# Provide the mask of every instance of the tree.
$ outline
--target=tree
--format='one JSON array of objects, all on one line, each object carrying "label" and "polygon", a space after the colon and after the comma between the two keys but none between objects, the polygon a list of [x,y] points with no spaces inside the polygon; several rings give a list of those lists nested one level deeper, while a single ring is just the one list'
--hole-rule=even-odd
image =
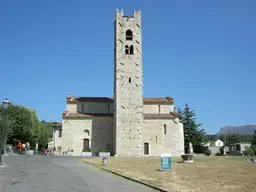
[{"label": "tree", "polygon": [[39,150],[41,150],[47,147],[48,141],[47,135],[43,125],[40,125],[40,129],[38,142],[39,146]]},{"label": "tree", "polygon": [[[47,147],[48,138],[43,123],[40,122],[38,118],[35,110],[30,109],[23,106],[14,105],[10,104],[7,109],[8,123],[8,129],[6,130],[7,136],[7,143],[12,144],[16,147],[17,141],[20,141],[24,143],[26,142],[30,142],[32,148],[35,147],[35,144],[38,143],[43,147]],[[3,106],[0,105],[0,119],[3,119],[4,115],[4,111]],[[2,120],[0,124],[0,125],[4,125]]]},{"label": "tree", "polygon": [[17,140],[21,141],[24,143],[30,141],[31,138],[32,140],[32,126],[31,115],[30,111],[26,108],[22,106],[9,106],[8,109],[10,109],[8,114],[8,118],[12,119],[14,122],[12,126],[12,130],[8,137],[8,142],[13,144],[16,143]]},{"label": "tree", "polygon": [[253,135],[252,144],[252,145],[256,145],[256,130],[255,130]]},{"label": "tree", "polygon": [[48,141],[50,139],[52,139],[53,135],[53,130],[52,123],[50,122],[45,121],[41,121],[41,125],[43,126],[47,136]]},{"label": "tree", "polygon": [[183,111],[182,112],[179,108],[178,111],[180,115],[180,119],[183,124],[184,134],[184,141],[186,154],[188,151],[188,147],[191,142],[194,147],[194,151],[197,152],[197,148],[199,148],[202,146],[201,144],[204,140],[206,133],[203,128],[202,130],[200,127],[203,124],[197,124],[196,121],[196,115],[194,111],[189,108],[188,104],[185,104],[185,107]]},{"label": "tree", "polygon": [[35,110],[31,110],[31,114],[32,128],[32,137],[30,141],[31,146],[35,146],[37,142],[38,143],[39,143],[41,128],[40,130],[41,124],[38,118]]}]

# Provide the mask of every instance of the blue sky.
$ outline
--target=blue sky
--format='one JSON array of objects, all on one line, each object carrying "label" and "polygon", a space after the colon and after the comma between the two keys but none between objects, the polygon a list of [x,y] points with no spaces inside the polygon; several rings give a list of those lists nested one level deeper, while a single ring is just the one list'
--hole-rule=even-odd
[{"label": "blue sky", "polygon": [[35,0],[17,1],[1,0],[0,5],[0,63],[1,67],[0,84],[0,93],[1,99],[7,98],[16,104],[36,109],[40,120],[61,120],[61,114],[66,108],[65,102],[66,96],[70,93],[77,96],[113,96],[114,28],[113,24],[116,8],[124,9],[125,15],[131,15],[134,8],[142,10],[143,34],[143,59],[144,81],[144,95],[152,97],[170,96],[174,97],[176,106],[182,108],[186,102],[195,111],[198,117],[198,123],[203,123],[203,127],[209,133],[216,133],[222,126],[234,125],[256,124],[255,112],[256,52],[256,11],[256,1],[252,0],[243,1],[237,0],[223,0],[207,1],[203,0],[163,1],[141,1],[137,0],[123,1],[111,0],[107,1],[99,0],[90,1],[80,0],[73,1],[55,0],[33,1]]}]

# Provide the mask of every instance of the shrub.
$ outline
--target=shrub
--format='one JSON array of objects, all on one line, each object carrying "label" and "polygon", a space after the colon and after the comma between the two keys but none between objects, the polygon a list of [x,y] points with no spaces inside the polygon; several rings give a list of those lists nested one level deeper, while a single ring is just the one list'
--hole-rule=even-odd
[{"label": "shrub", "polygon": [[248,148],[252,148],[255,154],[256,154],[256,145],[253,145]]},{"label": "shrub", "polygon": [[215,156],[222,156],[222,153],[221,152],[217,152]]},{"label": "shrub", "polygon": [[252,146],[250,147],[244,151],[244,155],[247,156],[254,156],[255,154],[255,152]]},{"label": "shrub", "polygon": [[192,148],[194,149],[194,153],[200,154],[204,154],[207,149],[207,147],[200,145],[196,145]]},{"label": "shrub", "polygon": [[81,152],[91,152],[91,149],[90,148],[86,149],[85,148],[81,150],[83,151]]},{"label": "shrub", "polygon": [[207,149],[204,154],[207,156],[210,156],[211,154],[211,150],[209,149]]},{"label": "shrub", "polygon": [[110,152],[110,150],[108,149],[103,149],[99,150],[99,152]]},{"label": "shrub", "polygon": [[222,146],[220,149],[220,154],[224,154],[224,148],[226,147]]}]

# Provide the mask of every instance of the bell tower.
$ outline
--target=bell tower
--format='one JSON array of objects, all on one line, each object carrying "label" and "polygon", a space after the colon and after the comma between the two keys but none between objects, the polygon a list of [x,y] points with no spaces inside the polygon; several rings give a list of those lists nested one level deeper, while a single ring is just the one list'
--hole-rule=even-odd
[{"label": "bell tower", "polygon": [[115,36],[114,40],[115,44],[114,54],[114,146],[114,152],[116,156],[143,156],[142,134],[143,112],[143,83],[142,60],[142,40],[141,17],[141,12],[133,10],[133,16],[124,16],[123,10],[116,10],[115,23]]}]

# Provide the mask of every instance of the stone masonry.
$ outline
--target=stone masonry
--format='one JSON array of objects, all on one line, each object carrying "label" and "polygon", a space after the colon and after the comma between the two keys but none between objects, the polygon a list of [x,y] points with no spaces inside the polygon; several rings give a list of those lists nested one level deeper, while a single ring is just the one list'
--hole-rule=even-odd
[{"label": "stone masonry", "polygon": [[[114,24],[115,28],[114,73],[114,97],[78,97],[70,94],[66,99],[66,109],[62,114],[62,124],[54,128],[55,133],[54,142],[55,147],[61,152],[72,151],[74,155],[80,155],[83,149],[90,149],[95,154],[101,151],[107,151],[116,156],[158,156],[162,153],[170,153],[176,157],[184,153],[184,140],[183,125],[179,120],[179,115],[174,112],[174,102],[172,97],[143,97],[143,81],[142,58],[142,34],[141,11],[134,11],[132,16],[125,16],[123,11],[116,10],[115,22]],[[60,132],[61,130],[62,134],[56,134]]]},{"label": "stone masonry", "polygon": [[114,119],[115,125],[114,129],[115,139],[115,155],[141,156],[143,154],[142,135],[143,113],[143,94],[142,71],[141,26],[141,13],[134,11],[134,16],[124,16],[122,11],[116,11],[115,26],[115,48],[114,95]]}]

